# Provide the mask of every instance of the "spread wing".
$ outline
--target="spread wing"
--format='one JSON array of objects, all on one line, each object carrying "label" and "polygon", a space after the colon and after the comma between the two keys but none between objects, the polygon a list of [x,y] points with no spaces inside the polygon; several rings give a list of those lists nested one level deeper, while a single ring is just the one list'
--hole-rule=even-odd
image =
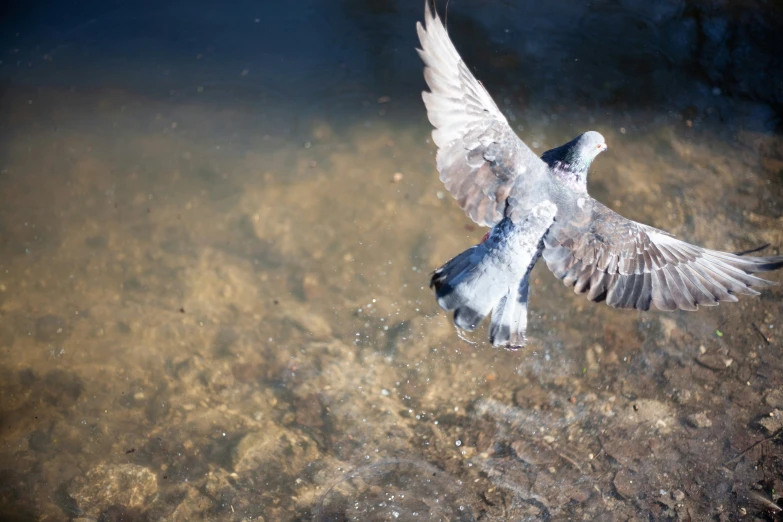
[{"label": "spread wing", "polygon": [[417,31],[422,47],[418,52],[425,64],[424,76],[431,92],[423,92],[423,99],[427,109],[429,119],[435,128],[432,135],[437,147],[437,166],[441,180],[470,218],[480,225],[493,226],[505,216],[507,199],[513,204],[515,190],[522,190],[517,181],[522,174],[534,175],[545,172],[546,166],[515,134],[483,85],[475,79],[458,54],[437,14],[432,14],[428,0],[425,4],[425,27],[417,22]]},{"label": "spread wing", "polygon": [[705,249],[679,240],[667,233],[627,219],[594,200],[589,200],[581,213],[572,221],[553,228],[545,239],[544,258],[549,269],[568,286],[574,286],[575,292],[587,295],[588,299],[597,302],[604,300],[612,307],[648,310],[651,303],[661,310],[696,310],[698,305],[713,306],[722,301],[737,301],[735,294],[758,295],[752,287],[772,286],[772,282],[756,277],[754,273],[775,270],[783,267],[783,256],[749,257]]}]

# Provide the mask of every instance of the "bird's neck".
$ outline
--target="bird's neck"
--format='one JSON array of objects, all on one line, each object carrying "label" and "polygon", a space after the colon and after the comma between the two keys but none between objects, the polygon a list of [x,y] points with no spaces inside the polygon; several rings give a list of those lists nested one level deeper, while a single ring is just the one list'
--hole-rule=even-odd
[{"label": "bird's neck", "polygon": [[555,160],[549,163],[550,168],[557,179],[570,188],[582,192],[586,192],[587,186],[587,176],[589,168],[589,164],[586,166],[578,163],[574,164],[561,160]]},{"label": "bird's neck", "polygon": [[586,193],[587,177],[592,159],[583,155],[578,154],[572,143],[568,143],[559,147],[550,150],[541,155],[541,159],[549,166],[555,177],[571,189]]}]

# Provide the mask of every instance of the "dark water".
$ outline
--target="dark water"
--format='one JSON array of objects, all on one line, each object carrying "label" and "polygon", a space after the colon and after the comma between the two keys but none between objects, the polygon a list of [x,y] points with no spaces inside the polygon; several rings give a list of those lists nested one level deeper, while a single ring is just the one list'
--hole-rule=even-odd
[{"label": "dark water", "polygon": [[[590,304],[563,287],[541,266],[534,273],[528,348],[514,354],[486,346],[484,329],[471,344],[460,339],[426,287],[429,272],[485,234],[464,216],[439,183],[420,91],[424,88],[414,29],[424,10],[419,1],[196,2],[101,2],[16,4],[0,14],[0,475],[0,512],[5,520],[477,520],[776,519],[783,489],[783,365],[780,360],[783,291],[776,286],[756,298],[693,313],[624,312]],[[779,134],[783,92],[780,49],[783,12],[776,2],[601,1],[549,3],[454,0],[448,8],[448,27],[457,47],[525,141],[540,153],[590,128],[602,132],[610,145],[592,169],[590,191],[615,210],[707,247],[730,250],[783,245],[783,140]]]}]

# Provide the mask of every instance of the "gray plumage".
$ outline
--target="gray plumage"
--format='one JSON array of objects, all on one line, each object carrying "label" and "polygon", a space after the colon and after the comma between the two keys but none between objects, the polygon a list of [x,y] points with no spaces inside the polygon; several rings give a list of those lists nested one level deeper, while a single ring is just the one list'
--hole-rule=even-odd
[{"label": "gray plumage", "polygon": [[464,330],[473,330],[491,312],[490,338],[494,344],[504,344],[512,341],[517,345],[523,344],[527,318],[528,273],[539,257],[542,247],[542,238],[554,221],[557,207],[549,201],[542,201],[518,224],[507,218],[494,227],[485,241],[465,251],[451,260],[433,274],[431,285],[437,289],[437,299],[440,306],[446,310],[454,310],[454,323]]},{"label": "gray plumage", "polygon": [[758,295],[756,289],[774,284],[752,274],[783,268],[783,256],[751,257],[704,249],[676,239],[671,234],[624,218],[590,197],[587,191],[587,176],[592,161],[607,148],[603,136],[592,130],[561,146],[544,153],[540,158],[515,134],[483,85],[477,81],[459,56],[437,14],[425,2],[425,25],[416,24],[421,47],[418,51],[425,64],[424,75],[431,92],[422,93],[429,119],[435,128],[432,135],[438,148],[436,162],[441,181],[470,218],[480,225],[493,227],[486,241],[460,254],[433,273],[431,284],[443,309],[454,312],[454,322],[461,329],[472,330],[491,312],[490,340],[493,345],[512,348],[524,345],[530,271],[540,256],[557,278],[592,301],[604,301],[612,307],[647,310],[654,304],[659,310],[695,310],[700,306],[713,306],[723,301],[737,301],[736,294]]}]

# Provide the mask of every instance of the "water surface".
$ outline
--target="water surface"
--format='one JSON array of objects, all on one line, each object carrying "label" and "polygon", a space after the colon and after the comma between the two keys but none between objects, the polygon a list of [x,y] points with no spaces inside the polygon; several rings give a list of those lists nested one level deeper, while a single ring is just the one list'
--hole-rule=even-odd
[{"label": "water surface", "polygon": [[[516,353],[492,350],[482,329],[467,342],[459,338],[427,287],[429,273],[486,233],[469,221],[439,183],[424,108],[414,25],[423,13],[419,2],[345,0],[222,4],[198,2],[37,4],[7,13],[0,50],[0,511],[7,520],[498,520],[770,518],[779,512],[783,379],[780,359],[783,293],[778,286],[753,299],[691,313],[627,312],[591,304],[556,281],[542,264],[533,273],[529,347]],[[703,246],[732,251],[769,243],[774,254],[783,243],[783,143],[777,129],[781,106],[775,37],[781,10],[749,1],[730,9],[698,2],[555,2],[542,6],[477,0],[451,3],[447,24],[457,46],[526,142],[540,153],[590,128],[604,133],[610,149],[597,160],[589,181],[592,194],[616,210]]]}]

